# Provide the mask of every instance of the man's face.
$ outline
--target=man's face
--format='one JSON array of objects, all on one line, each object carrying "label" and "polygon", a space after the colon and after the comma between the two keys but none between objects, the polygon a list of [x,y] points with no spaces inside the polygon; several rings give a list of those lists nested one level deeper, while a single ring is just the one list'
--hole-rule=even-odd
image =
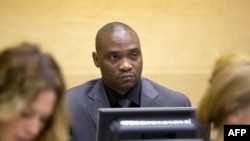
[{"label": "man's face", "polygon": [[99,67],[105,84],[122,95],[128,92],[137,82],[141,75],[143,63],[139,40],[133,32],[125,31],[118,31],[113,33],[103,34],[101,38],[100,44],[100,48],[98,50],[97,54],[93,52],[93,58],[95,63],[97,67]]}]

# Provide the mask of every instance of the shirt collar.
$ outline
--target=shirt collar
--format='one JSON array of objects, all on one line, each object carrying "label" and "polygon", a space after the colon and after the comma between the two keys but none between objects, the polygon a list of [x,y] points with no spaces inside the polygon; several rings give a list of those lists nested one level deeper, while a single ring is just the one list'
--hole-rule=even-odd
[{"label": "shirt collar", "polygon": [[137,105],[138,107],[140,106],[140,102],[141,88],[141,80],[139,79],[134,87],[127,93],[123,96],[122,96],[118,93],[103,83],[104,88],[106,93],[109,100],[110,105],[111,107],[115,105],[119,99],[123,98],[127,98],[128,99],[133,103]]}]

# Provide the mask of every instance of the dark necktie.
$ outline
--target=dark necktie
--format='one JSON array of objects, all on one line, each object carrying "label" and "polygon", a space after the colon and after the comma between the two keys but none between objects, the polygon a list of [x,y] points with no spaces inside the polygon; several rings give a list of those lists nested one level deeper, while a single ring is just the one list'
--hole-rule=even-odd
[{"label": "dark necktie", "polygon": [[131,102],[129,99],[123,98],[122,100],[121,98],[118,102],[118,105],[121,107],[129,107],[129,106]]}]

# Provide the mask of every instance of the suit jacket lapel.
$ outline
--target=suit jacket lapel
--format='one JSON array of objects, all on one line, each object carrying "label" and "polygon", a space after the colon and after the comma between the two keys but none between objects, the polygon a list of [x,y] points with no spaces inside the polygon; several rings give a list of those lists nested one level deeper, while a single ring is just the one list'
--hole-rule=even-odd
[{"label": "suit jacket lapel", "polygon": [[153,107],[158,106],[157,102],[155,101],[159,95],[159,94],[155,89],[145,78],[141,78],[142,83],[141,94],[141,107]]},{"label": "suit jacket lapel", "polygon": [[107,96],[106,96],[104,88],[103,89],[102,79],[99,79],[93,88],[90,92],[88,96],[90,102],[88,106],[87,107],[89,113],[96,126],[97,126],[98,110],[100,108],[106,108],[110,107],[109,104]]},{"label": "suit jacket lapel", "polygon": [[[97,125],[98,111],[99,108],[110,108],[107,96],[106,96],[104,88],[103,89],[102,79],[99,79],[95,85],[89,93],[88,97],[90,100],[88,101],[90,101],[87,107],[89,113],[91,117],[95,124],[96,125]],[[156,100],[159,95],[159,94],[154,88],[145,78],[141,78],[142,83],[141,94],[141,107],[154,107],[159,106],[156,101]]]}]

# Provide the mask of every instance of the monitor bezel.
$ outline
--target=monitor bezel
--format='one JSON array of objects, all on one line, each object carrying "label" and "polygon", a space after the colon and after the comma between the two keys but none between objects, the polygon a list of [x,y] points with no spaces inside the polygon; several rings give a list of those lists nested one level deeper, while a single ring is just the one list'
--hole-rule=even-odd
[{"label": "monitor bezel", "polygon": [[[152,118],[155,119],[170,119],[178,117],[182,119],[185,117],[189,117],[193,119],[195,119],[194,114],[196,110],[196,107],[141,107],[139,108],[99,108],[98,112],[97,129],[96,137],[97,141],[106,141],[108,137],[106,136],[110,136],[111,132],[110,126],[113,121],[122,120],[146,119]],[[206,127],[204,135],[201,135],[209,139],[210,133],[210,127]],[[107,131],[103,132],[104,129],[109,129],[109,131]]]}]

